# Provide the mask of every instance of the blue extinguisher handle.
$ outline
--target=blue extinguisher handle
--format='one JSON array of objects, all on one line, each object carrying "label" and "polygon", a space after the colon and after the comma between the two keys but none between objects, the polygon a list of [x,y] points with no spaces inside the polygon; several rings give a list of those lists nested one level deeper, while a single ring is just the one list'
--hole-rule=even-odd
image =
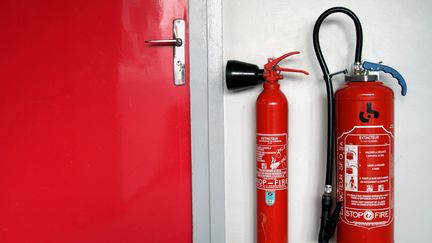
[{"label": "blue extinguisher handle", "polygon": [[363,68],[370,71],[381,71],[385,73],[389,73],[393,78],[397,79],[398,83],[401,87],[402,90],[401,91],[402,96],[405,96],[407,92],[407,85],[404,78],[402,76],[398,71],[391,67],[378,63],[374,63],[366,61],[364,61],[363,64]]}]

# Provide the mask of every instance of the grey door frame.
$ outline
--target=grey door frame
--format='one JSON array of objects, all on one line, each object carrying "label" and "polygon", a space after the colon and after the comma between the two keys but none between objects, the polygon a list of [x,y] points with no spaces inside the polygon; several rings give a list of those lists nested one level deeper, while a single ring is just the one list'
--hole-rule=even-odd
[{"label": "grey door frame", "polygon": [[222,0],[189,0],[189,35],[190,57],[190,86],[191,108],[192,187],[193,211],[193,243],[222,243],[226,242],[225,225],[225,187],[224,164],[224,102],[223,97],[224,89],[223,66]]}]

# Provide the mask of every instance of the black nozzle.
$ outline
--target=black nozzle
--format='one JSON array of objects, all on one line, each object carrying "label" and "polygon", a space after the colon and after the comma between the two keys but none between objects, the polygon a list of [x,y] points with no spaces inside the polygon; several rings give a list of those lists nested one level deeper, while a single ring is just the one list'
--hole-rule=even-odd
[{"label": "black nozzle", "polygon": [[257,65],[238,61],[234,60],[228,60],[226,68],[226,85],[229,90],[237,90],[249,88],[254,86],[264,81],[264,70],[259,68]]},{"label": "black nozzle", "polygon": [[341,212],[342,205],[341,201],[337,203],[333,213],[331,212],[332,208],[333,202],[332,196],[329,194],[324,194],[322,197],[322,207],[320,227],[318,241],[318,243],[328,243],[331,237],[334,235],[336,228],[340,212]]}]

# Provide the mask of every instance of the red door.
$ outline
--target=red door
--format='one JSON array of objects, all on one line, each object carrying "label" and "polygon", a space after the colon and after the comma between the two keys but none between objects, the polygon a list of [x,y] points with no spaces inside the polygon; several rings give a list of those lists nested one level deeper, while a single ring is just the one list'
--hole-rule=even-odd
[{"label": "red door", "polygon": [[187,0],[129,0],[21,1],[7,0],[0,3],[0,29],[2,33],[0,40],[0,242],[4,243],[135,242],[163,243],[164,242],[192,242],[189,83],[177,87],[173,81],[173,46],[151,47],[144,44],[144,39],[173,38],[173,19],[187,19]]}]

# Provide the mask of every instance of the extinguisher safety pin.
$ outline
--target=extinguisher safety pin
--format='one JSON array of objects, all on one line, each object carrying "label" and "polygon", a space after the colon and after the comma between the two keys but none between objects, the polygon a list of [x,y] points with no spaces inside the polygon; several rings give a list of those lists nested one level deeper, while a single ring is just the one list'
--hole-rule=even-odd
[{"label": "extinguisher safety pin", "polygon": [[329,76],[331,80],[334,76],[342,74],[346,74],[349,72],[347,71],[349,70],[345,69],[331,74],[329,74]]}]

